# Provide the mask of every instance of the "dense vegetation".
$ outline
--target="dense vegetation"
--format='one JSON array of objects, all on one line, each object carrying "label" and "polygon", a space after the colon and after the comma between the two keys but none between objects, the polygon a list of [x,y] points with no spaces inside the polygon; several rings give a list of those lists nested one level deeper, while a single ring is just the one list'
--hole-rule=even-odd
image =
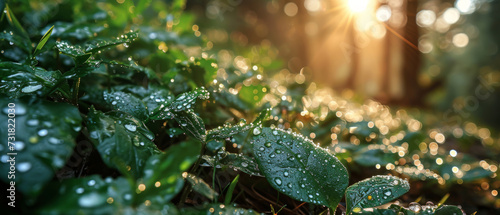
[{"label": "dense vegetation", "polygon": [[[16,151],[16,208],[6,206],[7,213],[78,214],[247,214],[276,212],[280,214],[324,214],[338,212],[373,214],[454,214],[480,212],[495,213],[500,203],[493,194],[500,186],[497,180],[499,141],[489,130],[470,122],[451,127],[436,114],[402,109],[395,111],[374,101],[362,102],[349,91],[339,95],[310,81],[302,74],[292,74],[278,70],[275,64],[262,64],[231,52],[231,60],[221,63],[216,48],[202,36],[192,14],[181,12],[185,3],[177,0],[170,2],[128,1],[89,3],[83,1],[13,2],[8,5],[2,1],[0,57],[0,89],[1,121],[6,122],[15,113],[15,142],[7,139],[7,126],[0,126],[0,141],[2,182],[7,188],[11,180],[4,173],[9,171],[7,151]],[[373,208],[387,203],[385,209]]]}]

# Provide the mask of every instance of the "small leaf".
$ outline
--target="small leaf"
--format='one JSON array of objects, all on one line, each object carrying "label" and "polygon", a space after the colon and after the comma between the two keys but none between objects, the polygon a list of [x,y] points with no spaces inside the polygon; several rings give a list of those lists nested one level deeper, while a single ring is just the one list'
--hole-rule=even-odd
[{"label": "small leaf", "polygon": [[266,177],[268,181],[274,188],[295,199],[311,203],[325,205],[331,208],[336,208],[341,199],[348,184],[348,179],[347,170],[337,158],[329,152],[322,148],[317,147],[313,142],[300,135],[278,129],[265,128],[261,129],[257,126],[253,131],[253,152],[261,171]]},{"label": "small leaf", "polygon": [[175,119],[179,124],[184,131],[197,139],[202,142],[206,142],[206,132],[204,123],[202,119],[192,111],[191,110],[189,111],[185,111],[176,113]]},{"label": "small leaf", "polygon": [[108,105],[110,105],[116,110],[126,112],[130,114],[139,119],[143,120],[147,119],[147,111],[145,106],[143,102],[138,98],[128,93],[123,92],[119,91],[115,92],[104,91],[103,94],[104,99]]},{"label": "small leaf", "polygon": [[196,161],[201,150],[201,144],[196,141],[186,141],[171,147],[164,153],[151,156],[147,161],[144,170],[143,177],[137,181],[138,186],[143,185],[145,190],[139,192],[138,197],[136,200],[137,203],[142,203],[146,200],[151,200],[152,203],[157,204],[164,204],[170,201],[182,188],[184,184],[182,173],[189,169],[194,162]]},{"label": "small leaf", "polygon": [[239,154],[230,153],[225,151],[222,153],[217,155],[220,156],[217,160],[213,157],[205,155],[204,154],[203,159],[210,165],[216,167],[220,165],[227,166],[231,168],[233,168],[246,173],[250,175],[258,176],[262,176],[259,169],[258,165],[253,158],[240,154]]},{"label": "small leaf", "polygon": [[[14,29],[14,33],[18,35],[23,38],[22,43],[23,43],[23,47],[31,47],[31,43],[29,35],[19,22],[11,10],[8,4],[6,4],[5,7],[5,11],[7,19],[11,27],[12,26]],[[27,50],[25,51],[29,52],[32,50]]]},{"label": "small leaf", "polygon": [[167,100],[164,104],[158,106],[154,111],[151,117],[153,119],[159,120],[168,119],[172,119],[177,112],[185,111],[194,108],[194,105],[197,99],[208,99],[210,94],[206,89],[202,87],[193,91],[183,93],[176,97],[174,101]]},{"label": "small leaf", "polygon": [[356,211],[360,209],[378,206],[389,202],[397,198],[405,193],[409,191],[410,187],[408,182],[397,177],[393,176],[374,176],[371,178],[369,178],[356,183],[347,188],[346,193],[346,205],[347,213],[350,213],[350,211]]},{"label": "small leaf", "polygon": [[192,185],[192,189],[197,192],[201,194],[211,200],[215,199],[218,195],[203,179],[195,175],[190,173],[184,172],[182,175],[185,180]]},{"label": "small leaf", "polygon": [[152,141],[155,135],[147,129],[143,123],[132,117],[123,113],[113,112],[105,114],[92,108],[87,117],[87,126],[91,140],[99,152],[100,156],[107,165],[119,169],[123,174],[130,175],[135,178],[139,177],[146,163],[146,159],[155,154],[161,153]]},{"label": "small leaf", "polygon": [[221,139],[225,139],[230,137],[236,134],[244,132],[248,130],[252,127],[252,125],[246,124],[246,120],[242,119],[241,119],[239,123],[235,125],[227,125],[221,126],[217,128],[209,130],[207,133],[207,140],[211,140],[216,139],[220,140]]},{"label": "small leaf", "polygon": [[36,56],[38,52],[42,49],[50,37],[53,29],[54,27],[53,25],[44,35],[39,42],[35,49],[33,53],[33,56]]},{"label": "small leaf", "polygon": [[230,185],[227,192],[226,191],[226,195],[224,203],[227,205],[229,205],[231,202],[232,196],[235,188],[238,182],[239,176],[238,174],[233,180]]}]

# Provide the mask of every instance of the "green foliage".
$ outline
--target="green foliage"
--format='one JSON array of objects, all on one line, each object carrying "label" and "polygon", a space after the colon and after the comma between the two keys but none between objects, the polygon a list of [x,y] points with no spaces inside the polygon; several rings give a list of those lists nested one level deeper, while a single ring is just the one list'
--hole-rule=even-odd
[{"label": "green foliage", "polygon": [[[0,131],[4,135],[0,142],[0,148],[2,153],[0,165],[0,171],[7,173],[10,168],[10,156],[6,154],[10,152],[19,153],[14,158],[14,163],[17,168],[15,175],[17,188],[28,197],[30,202],[39,195],[44,185],[52,179],[56,171],[64,166],[65,162],[70,156],[75,144],[75,138],[81,128],[81,118],[77,108],[70,105],[46,101],[22,99],[12,100],[1,98],[0,103],[2,110],[0,116],[0,120],[6,123],[11,119],[9,122],[15,124],[14,133],[11,127],[1,126]],[[10,181],[6,173],[0,179],[5,182]],[[8,103],[16,104],[14,109],[9,109]],[[16,135],[7,137],[8,132],[17,134]],[[15,114],[15,118],[8,117],[9,113]]]},{"label": "green foliage", "polygon": [[[455,135],[454,130],[432,128],[402,111],[392,114],[389,109],[373,101],[363,105],[347,100],[302,79],[279,68],[280,63],[277,59],[261,67],[254,52],[244,56],[209,46],[204,36],[193,35],[195,15],[181,12],[187,2],[180,0],[170,1],[126,1],[121,4],[103,1],[96,5],[78,1],[54,2],[46,7],[59,9],[53,14],[41,11],[26,2],[21,2],[12,8],[5,4],[4,18],[0,24],[6,30],[0,33],[0,69],[1,121],[8,121],[8,103],[16,104],[16,128],[17,174],[16,185],[20,192],[21,210],[26,213],[63,214],[253,214],[270,211],[266,201],[265,208],[243,209],[254,205],[255,196],[279,196],[271,187],[289,197],[276,200],[277,205],[290,200],[295,206],[307,201],[310,212],[325,211],[324,205],[334,211],[345,196],[347,213],[380,214],[459,214],[462,210],[453,206],[417,206],[413,204],[406,208],[394,204],[388,208],[374,208],[392,201],[409,191],[409,182],[400,178],[410,178],[411,183],[426,183],[423,189],[438,186],[447,191],[456,183],[472,186],[495,178],[493,157],[495,149],[483,132],[470,133],[460,126],[463,136]],[[465,153],[465,149],[478,142],[489,151],[478,160],[475,155]],[[436,141],[436,132],[463,150],[454,155],[444,142]],[[78,144],[91,141],[91,153],[81,154]],[[1,155],[1,172],[9,171],[8,157]],[[0,152],[8,152],[10,145],[2,135]],[[43,15],[48,23],[29,24],[26,20],[36,20]],[[347,167],[351,172],[351,181],[381,174],[350,185]],[[6,134],[6,126],[0,126],[0,133]],[[219,194],[225,194],[224,205],[220,201]],[[1,183],[10,183],[4,174]],[[413,193],[404,197],[405,201],[414,197]],[[261,195],[258,189],[266,189],[266,195]],[[283,211],[298,211],[283,206]],[[227,53],[224,58],[216,53]],[[259,195],[246,195],[251,191]],[[31,44],[41,38],[36,46]],[[70,166],[76,158],[76,166]]]},{"label": "green foliage", "polygon": [[301,201],[324,205],[334,209],[340,201],[348,184],[348,179],[347,170],[337,158],[325,150],[317,146],[309,140],[294,133],[276,129],[256,127],[253,131],[253,150],[262,173],[273,187],[289,196]]},{"label": "green foliage", "polygon": [[409,191],[410,187],[408,182],[399,178],[392,176],[374,176],[371,178],[369,178],[356,183],[348,187],[346,191],[346,204],[347,212],[358,210],[361,208],[365,208],[379,206],[383,204],[387,203],[395,199]]}]

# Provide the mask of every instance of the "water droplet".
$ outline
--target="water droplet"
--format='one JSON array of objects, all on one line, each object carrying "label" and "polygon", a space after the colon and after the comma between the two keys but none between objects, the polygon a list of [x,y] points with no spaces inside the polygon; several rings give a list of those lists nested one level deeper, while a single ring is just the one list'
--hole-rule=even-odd
[{"label": "water droplet", "polygon": [[389,196],[393,193],[389,190],[388,190],[384,192],[384,195]]},{"label": "water droplet", "polygon": [[260,147],[259,149],[260,151],[264,151],[266,149],[264,147]]},{"label": "water droplet", "polygon": [[261,133],[261,129],[258,127],[257,127],[253,129],[253,134],[255,135],[259,135]]},{"label": "water droplet", "polygon": [[31,169],[32,165],[31,163],[27,162],[23,162],[18,164],[17,165],[17,169],[21,172],[25,172]]},{"label": "water droplet", "polygon": [[0,157],[0,161],[3,163],[7,163],[7,162],[9,158],[9,156],[7,155],[3,155]]},{"label": "water droplet", "polygon": [[416,203],[417,202],[413,202],[409,204],[409,209],[414,212],[420,212],[421,208],[420,204]]},{"label": "water droplet", "polygon": [[271,145],[271,143],[269,142],[265,143],[264,145],[269,148]]},{"label": "water droplet", "polygon": [[21,91],[25,93],[29,93],[33,92],[42,88],[42,85],[35,85],[31,86],[27,86],[23,88],[22,89]]},{"label": "water droplet", "polygon": [[244,167],[248,167],[248,164],[246,162],[242,162],[241,165]]},{"label": "water droplet", "polygon": [[29,119],[31,120],[27,120],[26,123],[28,126],[35,126],[39,125],[39,120],[35,119]]},{"label": "water droplet", "polygon": [[277,185],[281,185],[282,183],[281,179],[279,178],[275,178],[274,181],[275,181]]},{"label": "water droplet", "polygon": [[132,196],[131,194],[125,194],[124,197],[125,200],[131,200]]},{"label": "water droplet", "polygon": [[127,124],[126,126],[125,124],[125,128],[130,131],[133,132],[134,132],[138,129],[137,128],[136,126],[131,124]]},{"label": "water droplet", "polygon": [[84,191],[84,189],[80,187],[81,188],[77,188],[76,191],[77,194],[82,194]]},{"label": "water droplet", "polygon": [[105,198],[97,193],[93,192],[92,193],[86,194],[82,196],[78,199],[78,202],[81,207],[94,207],[104,203]]},{"label": "water droplet", "polygon": [[288,172],[284,172],[284,176],[286,177],[290,175],[289,174]]},{"label": "water droplet", "polygon": [[38,131],[38,135],[42,137],[47,135],[48,134],[48,130],[46,129],[42,129]]},{"label": "water droplet", "polygon": [[313,195],[309,194],[308,197],[312,199],[313,197]]},{"label": "water droplet", "polygon": [[110,104],[115,105],[117,104],[117,101],[114,101]]},{"label": "water droplet", "polygon": [[395,180],[391,183],[395,186],[399,184],[399,181],[397,180]]},{"label": "water droplet", "polygon": [[276,135],[274,136],[278,135],[278,131],[276,130],[274,130],[273,133],[273,135]]},{"label": "water droplet", "polygon": [[292,183],[288,183],[287,187],[288,186],[290,188],[294,187],[293,186]]},{"label": "water droplet", "polygon": [[90,186],[94,186],[96,183],[96,181],[94,180],[89,180],[87,184]]},{"label": "water droplet", "polygon": [[25,143],[21,141],[17,141],[13,142],[15,145],[15,149],[18,151],[20,151],[24,149],[25,147]]},{"label": "water droplet", "polygon": [[51,137],[48,139],[49,143],[53,144],[57,145],[55,144],[59,144],[62,142],[60,140],[54,137]]}]

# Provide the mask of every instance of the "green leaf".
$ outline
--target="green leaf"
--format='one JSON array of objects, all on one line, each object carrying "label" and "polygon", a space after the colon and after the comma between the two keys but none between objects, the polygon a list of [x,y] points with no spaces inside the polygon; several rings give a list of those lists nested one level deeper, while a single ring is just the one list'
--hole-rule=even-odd
[{"label": "green leaf", "polygon": [[154,138],[154,134],[148,130],[143,123],[132,117],[120,112],[112,112],[105,114],[92,108],[87,117],[87,126],[91,140],[99,152],[100,156],[108,166],[116,168],[126,175],[131,174],[134,178],[138,178],[144,167],[148,158],[155,154],[161,153],[152,141]]},{"label": "green leaf", "polygon": [[79,178],[67,179],[61,182],[54,182],[48,185],[44,190],[45,198],[40,198],[36,208],[36,212],[42,214],[112,214],[126,205],[131,205],[134,193],[130,188],[128,181],[121,177],[116,179],[108,178],[104,180],[98,175],[94,175],[83,178]]},{"label": "green leaf", "polygon": [[40,92],[44,94],[51,92],[56,85],[61,81],[63,81],[62,74],[58,71],[47,71],[40,67],[33,67],[23,64],[16,63],[10,62],[0,62],[0,79],[2,80],[2,84],[0,86],[0,93],[8,96],[11,98],[19,97],[25,94],[36,94]]},{"label": "green leaf", "polygon": [[[65,164],[67,159],[71,156],[75,143],[75,139],[80,129],[82,119],[77,108],[67,104],[38,100],[30,101],[26,99],[18,100],[9,100],[5,98],[0,98],[0,106],[3,110],[0,114],[0,120],[5,123],[4,126],[0,126],[0,132],[4,138],[0,138],[0,150],[1,154],[0,171],[5,173],[0,177],[2,181],[9,183],[11,180],[7,178],[10,166],[8,152],[18,153],[15,157],[16,170],[15,175],[16,189],[24,193],[26,198],[34,198],[38,195],[44,184],[52,179],[56,170],[62,168]],[[7,135],[13,131],[8,129],[7,122],[15,125],[15,136]],[[6,114],[13,113],[15,109],[15,118],[11,118]],[[9,102],[11,106],[15,105],[14,109],[9,109]]]},{"label": "green leaf", "polygon": [[240,99],[247,103],[252,105],[255,106],[255,104],[259,102],[267,93],[266,93],[268,88],[261,85],[252,85],[248,86],[243,86],[240,90],[238,94]]},{"label": "green leaf", "polygon": [[44,35],[40,40],[33,53],[33,56],[36,56],[38,52],[42,49],[50,37],[53,29],[54,27],[53,25]]},{"label": "green leaf", "polygon": [[341,199],[348,184],[348,174],[346,169],[336,157],[324,149],[316,146],[313,142],[308,139],[294,133],[284,131],[279,129],[263,128],[256,127],[253,131],[253,147],[254,155],[261,171],[268,181],[274,188],[295,199],[311,203],[325,205],[331,208],[336,208]]},{"label": "green leaf", "polygon": [[211,200],[215,199],[218,195],[203,179],[195,175],[190,173],[184,172],[183,177],[186,181],[192,185],[192,189],[197,192],[201,194]]},{"label": "green leaf", "polygon": [[108,105],[111,105],[115,110],[120,111],[126,112],[130,114],[139,119],[144,120],[148,118],[147,110],[143,102],[138,98],[128,93],[123,92],[119,91],[115,92],[104,91],[103,94],[104,99]]},{"label": "green leaf", "polygon": [[182,173],[189,169],[194,162],[196,161],[201,150],[201,143],[194,141],[186,141],[171,147],[164,153],[151,156],[147,161],[144,170],[143,176],[137,183],[139,187],[142,183],[145,187],[144,191],[137,190],[139,194],[136,203],[141,203],[149,199],[154,204],[164,204],[168,202],[182,189],[184,182],[182,175]]},{"label": "green leaf", "polygon": [[[11,27],[12,26],[14,30],[14,33],[22,38],[23,47],[31,47],[31,44],[30,38],[27,32],[26,31],[19,22],[11,10],[8,4],[6,4],[5,7],[5,11],[7,19]],[[31,48],[28,50],[24,50],[27,51],[29,53],[31,50]]]},{"label": "green leaf", "polygon": [[194,108],[194,105],[197,99],[208,99],[210,94],[206,89],[202,87],[193,91],[183,93],[176,97],[174,101],[167,100],[164,104],[160,105],[154,110],[154,114],[150,117],[157,120],[170,119],[174,118],[176,113],[188,110]]},{"label": "green leaf", "polygon": [[364,208],[375,207],[389,202],[397,198],[405,193],[409,191],[410,187],[408,182],[397,177],[393,176],[380,176],[374,176],[356,183],[348,187],[346,191],[346,205],[347,213],[350,213],[350,211],[358,211]]},{"label": "green leaf", "polygon": [[221,165],[230,167],[246,173],[250,175],[258,176],[262,176],[259,169],[258,165],[253,158],[240,154],[230,153],[225,151],[220,154],[216,154],[220,157],[215,157],[204,155],[203,158],[208,164],[214,167],[217,167]]},{"label": "green leaf", "polygon": [[184,131],[197,139],[202,142],[206,142],[206,132],[204,123],[202,119],[192,111],[190,109],[189,111],[177,112],[175,118],[175,119],[179,124]]},{"label": "green leaf", "polygon": [[225,199],[224,203],[227,205],[229,205],[231,202],[232,196],[235,188],[238,182],[239,176],[238,174],[233,180],[230,185],[227,192],[226,193]]},{"label": "green leaf", "polygon": [[207,132],[207,140],[211,140],[215,139],[219,140],[228,138],[236,134],[244,132],[248,130],[252,127],[252,125],[246,124],[246,120],[245,119],[241,119],[238,124],[234,125],[228,125],[220,126],[216,128],[212,129]]},{"label": "green leaf", "polygon": [[211,204],[207,205],[203,206],[205,207],[197,208],[185,208],[181,209],[181,214],[198,215],[211,215],[215,214],[226,215],[256,215],[260,214],[251,209],[246,209],[238,208],[233,206],[221,204]]},{"label": "green leaf", "polygon": [[[131,42],[135,40],[138,36],[138,32],[130,32],[120,36],[115,39],[109,40],[100,40],[88,41],[83,47],[79,45],[70,45],[67,41],[56,42],[56,46],[61,53],[65,54],[74,58],[84,57],[87,58],[91,56],[88,54],[95,54],[102,50],[118,45]],[[82,59],[78,59],[77,63],[78,62],[86,62]]]}]

